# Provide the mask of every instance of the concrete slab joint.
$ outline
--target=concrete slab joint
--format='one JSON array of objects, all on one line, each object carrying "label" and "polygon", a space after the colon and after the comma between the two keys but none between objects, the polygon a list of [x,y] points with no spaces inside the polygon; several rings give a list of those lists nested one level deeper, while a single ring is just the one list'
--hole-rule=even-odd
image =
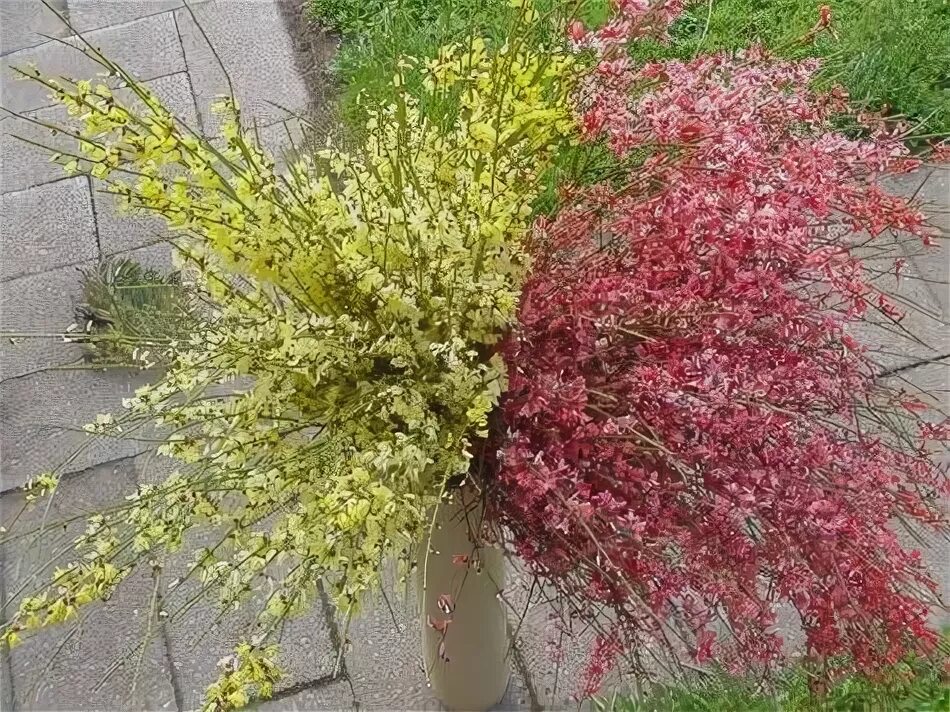
[{"label": "concrete slab joint", "polygon": [[[173,16],[166,13],[146,17],[113,27],[107,27],[84,34],[84,38],[95,48],[108,51],[111,60],[122,66],[140,80],[148,80],[185,70],[184,57]],[[26,112],[51,106],[55,103],[45,87],[35,82],[19,80],[12,68],[36,65],[48,74],[80,78],[97,76],[104,71],[102,67],[76,50],[81,40],[71,37],[61,41],[54,40],[4,56],[0,87],[5,107],[14,112]]]}]

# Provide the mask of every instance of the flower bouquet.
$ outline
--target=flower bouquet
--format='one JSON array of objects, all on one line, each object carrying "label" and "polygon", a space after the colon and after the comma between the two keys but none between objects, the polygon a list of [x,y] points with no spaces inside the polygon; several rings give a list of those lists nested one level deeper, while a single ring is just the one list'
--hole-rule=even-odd
[{"label": "flower bouquet", "polygon": [[[207,690],[207,710],[226,710],[269,695],[278,677],[272,633],[326,591],[345,622],[354,617],[390,562],[420,586],[425,672],[448,705],[474,710],[498,702],[507,680],[503,551],[512,555],[596,634],[579,696],[594,694],[612,669],[640,676],[661,675],[713,659],[732,669],[772,667],[784,652],[776,615],[790,609],[816,659],[847,654],[855,666],[873,671],[937,640],[926,619],[937,586],[894,528],[914,523],[943,530],[947,478],[934,456],[950,429],[925,402],[887,384],[855,329],[873,317],[901,330],[902,311],[862,262],[866,249],[882,250],[898,232],[927,244],[933,237],[917,207],[883,190],[881,176],[913,170],[920,163],[903,148],[901,127],[873,115],[858,115],[859,136],[837,130],[850,108],[843,92],[811,89],[816,62],[780,62],[762,49],[637,66],[626,51],[631,42],[662,37],[683,7],[677,0],[618,0],[606,24],[588,30],[567,7],[548,14],[516,1],[510,35],[502,45],[472,37],[428,59],[401,58],[394,74],[395,101],[371,111],[362,143],[349,151],[330,145],[276,168],[231,98],[220,102],[221,137],[204,138],[170,114],[144,86],[89,44],[81,49],[104,69],[101,79],[72,81],[23,69],[69,109],[77,150],[53,156],[70,172],[87,173],[130,208],[164,217],[200,307],[200,327],[175,345],[167,371],[124,403],[125,411],[87,426],[93,437],[129,437],[156,427],[175,472],[130,494],[125,505],[90,518],[74,564],[58,569],[48,587],[25,597],[2,631],[7,646],[41,626],[74,619],[85,605],[110,596],[139,565],[157,567],[179,548],[194,549],[186,576],[226,606],[243,603],[276,570],[281,571],[258,613],[258,634],[237,643],[234,658]],[[596,154],[606,159],[559,182],[552,211],[538,208],[547,175],[563,176],[561,156]],[[28,485],[30,497],[54,497],[58,473],[44,473]],[[194,547],[191,533],[204,526],[222,533],[211,546]]]}]

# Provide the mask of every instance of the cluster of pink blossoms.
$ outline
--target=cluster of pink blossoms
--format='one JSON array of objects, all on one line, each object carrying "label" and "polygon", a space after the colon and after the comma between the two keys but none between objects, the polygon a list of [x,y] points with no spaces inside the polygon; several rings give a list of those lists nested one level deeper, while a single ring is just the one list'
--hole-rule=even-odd
[{"label": "cluster of pink blossoms", "polygon": [[517,327],[502,347],[511,379],[503,407],[495,515],[509,530],[517,552],[537,574],[593,616],[606,610],[585,693],[591,693],[618,656],[662,648],[690,652],[698,662],[713,658],[735,669],[773,664],[784,652],[776,618],[781,608],[797,611],[809,654],[822,658],[847,652],[861,669],[879,668],[936,639],[926,620],[936,584],[894,530],[899,521],[945,528],[939,500],[950,492],[945,471],[934,462],[934,443],[950,436],[946,423],[925,423],[925,407],[912,396],[882,387],[867,352],[849,334],[849,325],[873,312],[898,321],[902,315],[870,281],[859,258],[857,230],[870,240],[894,229],[930,239],[920,211],[879,186],[881,175],[915,169],[896,130],[879,121],[857,140],[835,131],[832,120],[849,108],[843,92],[817,93],[810,88],[817,63],[778,61],[759,48],[738,57],[720,55],[634,67],[626,52],[627,41],[663,32],[682,4],[620,0],[616,16],[599,31],[570,26],[571,41],[597,59],[578,96],[578,113],[587,141],[605,141],[623,168],[622,178],[565,190],[556,216],[538,221],[533,239],[534,271],[524,288]]}]

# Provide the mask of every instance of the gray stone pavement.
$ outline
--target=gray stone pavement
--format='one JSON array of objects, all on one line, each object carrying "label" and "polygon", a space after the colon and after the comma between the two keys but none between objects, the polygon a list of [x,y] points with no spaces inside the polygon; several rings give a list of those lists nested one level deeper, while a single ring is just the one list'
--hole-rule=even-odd
[{"label": "gray stone pavement", "polygon": [[[320,98],[306,75],[333,53],[325,46],[317,52],[287,29],[297,8],[271,0],[189,0],[194,19],[182,0],[50,0],[75,27],[153,88],[179,116],[212,136],[218,130],[208,104],[226,88],[225,79],[198,26],[204,30],[227,69],[247,116],[256,120],[265,143],[275,151],[300,129],[278,106],[297,112],[319,111]],[[199,707],[204,687],[216,676],[215,664],[252,623],[249,613],[220,620],[216,607],[205,601],[154,631],[146,622],[155,584],[143,571],[106,604],[90,608],[79,627],[44,630],[4,658],[0,670],[0,709],[122,709],[187,710]],[[161,222],[118,215],[108,196],[95,193],[86,177],[67,178],[37,150],[13,137],[57,141],[36,127],[4,115],[0,127],[0,332],[61,331],[69,324],[80,292],[79,268],[114,254],[127,254],[153,265],[170,265]],[[418,628],[411,599],[388,607],[377,601],[350,628],[345,642],[331,610],[324,604],[287,626],[282,635],[282,666],[289,674],[263,710],[372,709],[439,709],[422,677]],[[0,521],[7,522],[23,504],[16,488],[38,471],[58,465],[83,436],[74,430],[100,412],[111,410],[149,373],[62,369],[82,355],[76,346],[51,339],[4,339],[0,350]],[[49,521],[69,520],[39,540],[28,536],[6,544],[0,552],[0,599],[9,607],[48,570],[69,558],[69,542],[81,528],[80,515],[122,500],[124,493],[155,476],[152,458],[136,443],[97,443],[70,464]],[[915,316],[914,332],[927,334],[926,345],[881,331],[882,362],[892,378],[920,387],[946,407],[950,347],[946,325],[950,319],[947,242],[925,256],[910,256],[909,277],[893,290],[926,306],[930,316]],[[47,71],[79,76],[89,67],[55,37],[70,42],[68,29],[36,0],[0,0],[0,105],[45,121],[62,118],[62,110],[32,85],[14,81],[9,67],[36,63]],[[515,644],[512,683],[502,707],[509,709],[567,708],[584,649],[581,640],[566,644],[564,663],[555,665],[545,651],[552,631],[548,606],[529,598],[524,576],[512,575],[511,597],[528,611]],[[930,201],[935,219],[948,235],[949,170],[928,170],[903,180],[899,188]],[[930,558],[950,582],[946,547],[932,546]],[[17,524],[27,530],[38,515],[33,511]],[[342,668],[335,669],[342,645]]]}]

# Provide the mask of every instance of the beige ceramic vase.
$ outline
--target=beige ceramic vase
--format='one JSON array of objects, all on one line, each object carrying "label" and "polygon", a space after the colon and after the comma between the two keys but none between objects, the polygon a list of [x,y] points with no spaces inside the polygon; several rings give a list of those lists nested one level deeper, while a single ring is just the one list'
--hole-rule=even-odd
[{"label": "beige ceramic vase", "polygon": [[510,666],[506,614],[500,594],[505,584],[504,555],[498,548],[475,544],[473,532],[478,531],[483,509],[471,493],[460,490],[438,508],[427,558],[423,544],[418,570],[423,646],[426,668],[434,695],[449,709],[459,711],[487,710],[501,701],[509,682]]}]

